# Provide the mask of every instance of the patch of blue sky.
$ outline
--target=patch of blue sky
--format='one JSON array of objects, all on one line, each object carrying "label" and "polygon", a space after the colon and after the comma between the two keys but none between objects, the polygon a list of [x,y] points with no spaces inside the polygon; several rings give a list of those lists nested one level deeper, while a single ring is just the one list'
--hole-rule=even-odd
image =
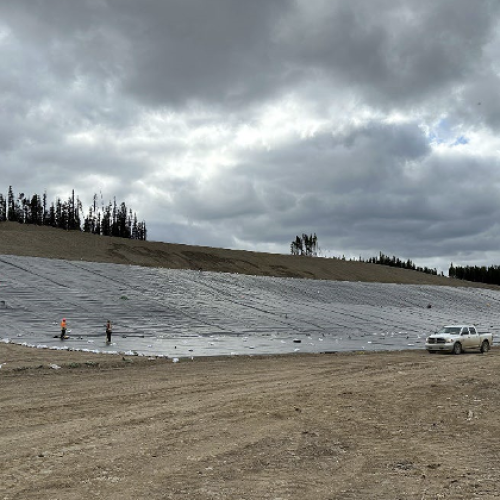
[{"label": "patch of blue sky", "polygon": [[465,145],[469,143],[470,142],[468,138],[462,135],[458,137],[452,145],[452,146]]},{"label": "patch of blue sky", "polygon": [[464,145],[469,143],[469,139],[465,135],[456,136],[454,129],[447,118],[442,118],[437,122],[435,126],[430,129],[427,135],[429,143],[436,145],[447,144],[451,146],[455,146]]},{"label": "patch of blue sky", "polygon": [[428,135],[428,139],[430,144],[441,144],[445,142],[440,136],[433,131],[430,131]]}]

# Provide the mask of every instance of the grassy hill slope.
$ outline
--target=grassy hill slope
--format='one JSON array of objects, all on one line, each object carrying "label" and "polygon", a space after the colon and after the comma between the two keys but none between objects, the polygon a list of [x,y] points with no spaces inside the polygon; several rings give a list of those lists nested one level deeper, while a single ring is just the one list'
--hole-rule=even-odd
[{"label": "grassy hill slope", "polygon": [[343,261],[338,259],[316,258],[225,249],[147,241],[140,241],[118,238],[104,237],[78,232],[7,222],[1,222],[0,227],[0,255],[31,256],[58,259],[124,264],[177,269],[193,269],[254,275],[349,281],[458,286],[482,286],[443,277],[428,275],[420,272],[367,263]]}]

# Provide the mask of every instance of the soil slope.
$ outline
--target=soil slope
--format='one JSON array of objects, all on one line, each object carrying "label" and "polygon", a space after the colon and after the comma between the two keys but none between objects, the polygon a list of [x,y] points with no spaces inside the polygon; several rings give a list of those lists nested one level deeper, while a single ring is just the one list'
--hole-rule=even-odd
[{"label": "soil slope", "polygon": [[103,237],[77,232],[70,232],[48,227],[40,227],[3,221],[0,225],[0,254],[8,255],[29,256],[71,260],[78,260],[170,268],[175,269],[202,269],[206,271],[228,272],[254,275],[295,277],[315,279],[390,283],[459,286],[481,286],[439,276],[432,276],[417,271],[398,269],[380,265],[323,258],[310,258],[298,256],[275,254],[156,242],[130,240],[119,238]]}]

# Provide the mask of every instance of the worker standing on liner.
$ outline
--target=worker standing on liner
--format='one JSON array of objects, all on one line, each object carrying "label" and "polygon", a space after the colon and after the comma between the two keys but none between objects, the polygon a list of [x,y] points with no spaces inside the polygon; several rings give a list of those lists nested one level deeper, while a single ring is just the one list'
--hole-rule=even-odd
[{"label": "worker standing on liner", "polygon": [[106,324],[106,341],[107,343],[111,343],[112,329],[112,325],[110,320],[108,320]]},{"label": "worker standing on liner", "polygon": [[67,325],[66,320],[67,319],[63,318],[60,325],[61,327],[61,335],[60,337],[62,341],[65,337],[66,339]]}]

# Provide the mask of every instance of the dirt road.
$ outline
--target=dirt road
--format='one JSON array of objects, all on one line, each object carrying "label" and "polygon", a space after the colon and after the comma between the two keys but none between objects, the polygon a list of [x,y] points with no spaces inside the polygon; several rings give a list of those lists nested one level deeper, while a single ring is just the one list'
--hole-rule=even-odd
[{"label": "dirt road", "polygon": [[332,355],[310,355],[275,357],[207,358],[175,363],[164,360],[31,349],[0,343],[0,499],[195,499],[199,500],[238,499],[317,499],[444,499],[499,498],[500,448],[500,349],[487,354],[433,355],[418,351]]}]

